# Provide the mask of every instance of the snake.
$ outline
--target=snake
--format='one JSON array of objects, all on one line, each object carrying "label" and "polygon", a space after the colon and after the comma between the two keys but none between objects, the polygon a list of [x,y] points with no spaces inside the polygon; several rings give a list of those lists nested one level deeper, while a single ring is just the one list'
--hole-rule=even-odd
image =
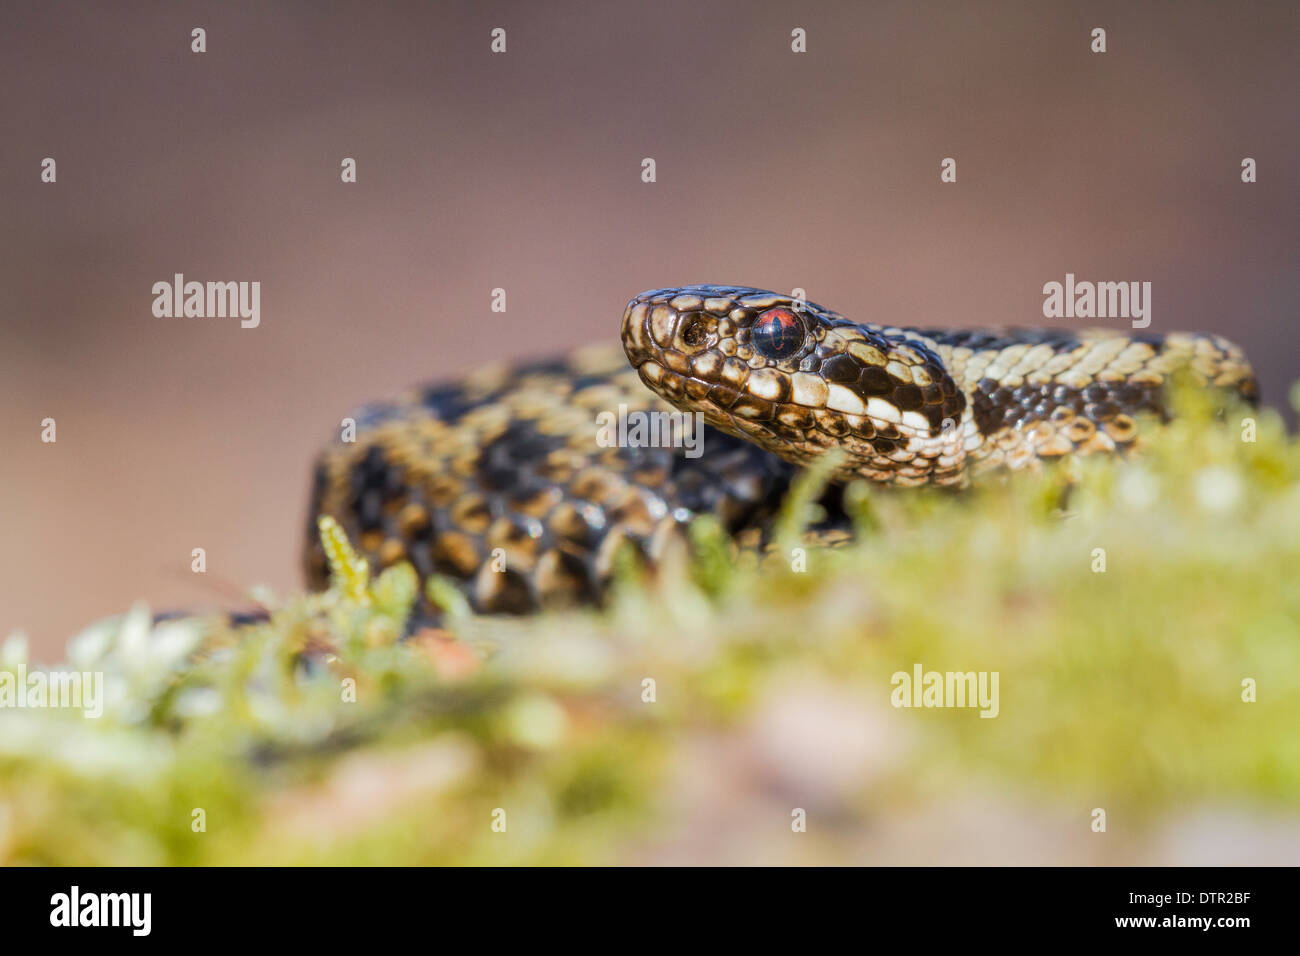
[{"label": "snake", "polygon": [[[579,348],[563,358],[519,364],[488,362],[455,383],[423,386],[358,409],[321,453],[314,468],[305,568],[310,586],[326,587],[329,567],[315,530],[318,515],[331,515],[377,568],[409,561],[423,580],[435,575],[451,579],[478,613],[520,614],[603,601],[625,546],[653,566],[696,517],[709,514],[738,542],[757,542],[767,535],[796,474],[833,451],[832,489],[856,480],[897,487],[963,487],[986,473],[1038,468],[1068,456],[1124,454],[1140,446],[1143,430],[1170,420],[1168,388],[1176,378],[1254,403],[1257,379],[1240,348],[1216,334],[1056,328],[919,328],[859,322],[799,297],[744,286],[696,285],[645,291],[623,309],[620,346]],[[657,433],[635,423],[663,423]]]}]

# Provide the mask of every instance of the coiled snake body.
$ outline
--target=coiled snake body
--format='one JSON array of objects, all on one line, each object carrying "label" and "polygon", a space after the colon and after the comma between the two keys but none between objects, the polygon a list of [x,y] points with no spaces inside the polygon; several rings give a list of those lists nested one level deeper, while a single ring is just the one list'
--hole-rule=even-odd
[{"label": "coiled snake body", "polygon": [[[692,517],[709,512],[738,537],[762,537],[795,471],[832,448],[842,449],[836,480],[859,478],[895,485],[960,485],[986,469],[1031,467],[1062,455],[1124,452],[1138,441],[1141,412],[1165,418],[1164,392],[1171,375],[1182,372],[1204,386],[1256,397],[1254,376],[1240,349],[1220,337],[1193,333],[1130,336],[1101,330],[927,330],[856,323],[817,305],[749,287],[700,286],[648,291],[629,302],[622,320],[622,350],[587,350],[553,363],[481,369],[458,384],[417,389],[397,401],[368,406],[356,415],[357,438],[327,447],[316,466],[306,564],[311,584],[324,585],[327,568],[314,531],[315,515],[331,514],[378,567],[408,559],[422,576],[440,573],[458,581],[478,611],[523,613],[537,608],[600,600],[620,545],[629,541],[652,561]],[[600,414],[676,411],[702,414],[701,456],[688,458],[679,447],[614,446],[600,440]]]}]

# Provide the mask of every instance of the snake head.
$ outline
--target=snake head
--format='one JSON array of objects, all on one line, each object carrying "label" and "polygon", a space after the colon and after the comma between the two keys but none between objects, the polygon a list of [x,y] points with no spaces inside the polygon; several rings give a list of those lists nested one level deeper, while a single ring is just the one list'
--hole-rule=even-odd
[{"label": "snake head", "polygon": [[702,413],[708,424],[749,440],[793,463],[808,464],[833,447],[846,453],[835,478],[862,477],[895,484],[950,483],[960,480],[965,455],[967,403],[932,346],[922,335],[906,330],[854,323],[820,305],[748,287],[694,286],[647,291],[631,300],[624,313],[621,338],[628,358],[646,386],[679,409]]}]

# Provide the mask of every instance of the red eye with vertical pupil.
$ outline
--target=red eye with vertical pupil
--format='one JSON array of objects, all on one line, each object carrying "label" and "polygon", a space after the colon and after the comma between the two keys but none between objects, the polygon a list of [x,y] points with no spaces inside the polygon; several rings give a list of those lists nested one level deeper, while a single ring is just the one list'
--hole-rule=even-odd
[{"label": "red eye with vertical pupil", "polygon": [[798,352],[803,345],[806,333],[803,323],[799,317],[789,309],[777,307],[765,311],[759,315],[752,326],[751,337],[753,346],[758,353],[770,359],[782,359],[791,357]]}]

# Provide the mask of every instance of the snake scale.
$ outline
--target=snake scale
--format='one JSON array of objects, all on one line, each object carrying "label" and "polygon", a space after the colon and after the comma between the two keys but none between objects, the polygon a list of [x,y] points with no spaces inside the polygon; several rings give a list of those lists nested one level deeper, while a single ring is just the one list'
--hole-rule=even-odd
[{"label": "snake scale", "polygon": [[[1124,452],[1138,443],[1140,422],[1165,419],[1164,388],[1175,373],[1254,402],[1256,381],[1241,349],[1217,336],[1193,333],[1126,335],[1106,330],[1026,329],[920,329],[854,322],[816,304],[753,288],[709,285],[647,291],[628,303],[622,319],[622,349],[588,349],[554,362],[482,368],[456,384],[415,389],[395,401],[369,405],[356,414],[356,440],[335,442],[322,453],[315,469],[306,569],[312,586],[325,586],[328,570],[314,529],[317,514],[332,515],[376,566],[409,560],[422,577],[439,573],[457,581],[478,612],[522,614],[542,608],[600,601],[620,545],[628,541],[651,562],[694,515],[712,514],[738,539],[762,537],[796,471],[830,449],[842,449],[836,481],[858,478],[898,486],[963,485],[981,471],[1030,467],[1061,456]],[[613,412],[699,412],[703,419],[702,454],[689,458],[679,447],[613,446],[598,441],[598,416]]]}]

